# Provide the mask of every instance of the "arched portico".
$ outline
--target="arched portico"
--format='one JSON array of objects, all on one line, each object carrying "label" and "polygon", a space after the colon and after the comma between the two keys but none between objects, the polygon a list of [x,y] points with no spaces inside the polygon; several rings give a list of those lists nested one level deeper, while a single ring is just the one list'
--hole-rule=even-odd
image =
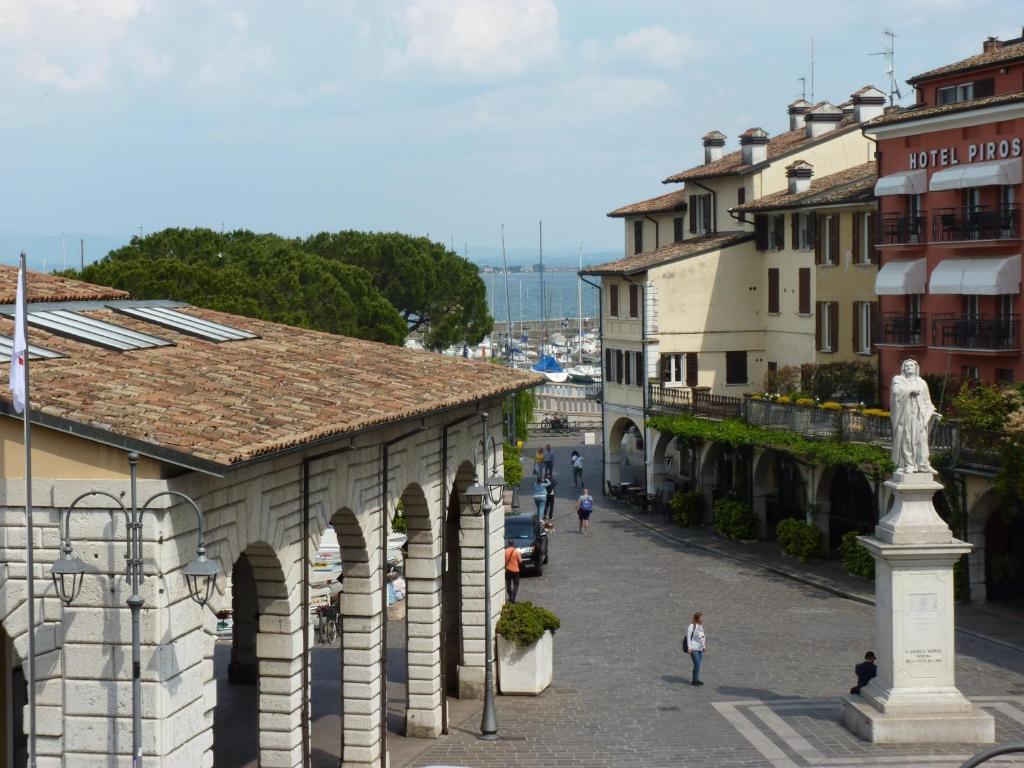
[{"label": "arched portico", "polygon": [[617,419],[611,426],[605,448],[606,480],[614,486],[624,481],[642,485],[646,485],[643,432],[638,423],[631,418],[623,416]]}]

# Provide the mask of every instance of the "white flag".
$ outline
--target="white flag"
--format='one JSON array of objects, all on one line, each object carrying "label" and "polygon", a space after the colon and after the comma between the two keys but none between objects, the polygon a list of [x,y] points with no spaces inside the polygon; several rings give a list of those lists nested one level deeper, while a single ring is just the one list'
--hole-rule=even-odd
[{"label": "white flag", "polygon": [[9,388],[12,393],[14,408],[17,413],[21,413],[25,410],[26,388],[26,376],[25,357],[27,353],[27,347],[24,329],[25,319],[25,302],[23,276],[22,270],[19,268],[17,291],[14,338],[10,364],[10,377]]}]

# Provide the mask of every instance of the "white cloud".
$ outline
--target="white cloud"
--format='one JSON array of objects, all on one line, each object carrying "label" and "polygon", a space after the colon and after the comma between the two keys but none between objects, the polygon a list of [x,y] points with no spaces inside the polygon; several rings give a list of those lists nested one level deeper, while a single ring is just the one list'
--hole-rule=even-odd
[{"label": "white cloud", "polygon": [[401,15],[401,25],[405,34],[404,44],[397,53],[396,64],[400,67],[425,65],[447,72],[478,79],[518,75],[533,66],[556,57],[559,50],[559,16],[553,0],[412,0]]},{"label": "white cloud", "polygon": [[227,33],[222,37],[218,37],[216,46],[211,50],[199,66],[196,81],[203,86],[219,86],[239,80],[251,72],[265,69],[275,59],[270,49],[255,42],[249,34],[249,20],[247,15],[238,9],[226,12],[224,19],[228,28]]},{"label": "white cloud", "polygon": [[660,26],[655,26],[635,30],[617,39],[611,48],[615,55],[644,63],[655,68],[668,70],[677,69],[688,59],[697,54],[697,43],[687,35],[674,33]]},{"label": "white cloud", "polygon": [[5,0],[0,6],[0,44],[5,52],[4,58],[10,69],[29,82],[65,90],[95,89],[105,85],[112,58],[133,25],[149,6],[142,0]]}]

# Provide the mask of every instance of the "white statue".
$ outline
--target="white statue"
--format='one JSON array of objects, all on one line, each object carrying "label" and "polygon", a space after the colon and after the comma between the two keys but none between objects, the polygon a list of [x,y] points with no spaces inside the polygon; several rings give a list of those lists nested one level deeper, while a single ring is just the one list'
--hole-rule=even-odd
[{"label": "white statue", "polygon": [[903,473],[934,473],[929,457],[929,433],[932,420],[939,421],[942,417],[936,410],[931,400],[927,383],[919,376],[919,365],[915,360],[907,359],[902,363],[901,373],[893,377],[891,387],[892,460]]}]

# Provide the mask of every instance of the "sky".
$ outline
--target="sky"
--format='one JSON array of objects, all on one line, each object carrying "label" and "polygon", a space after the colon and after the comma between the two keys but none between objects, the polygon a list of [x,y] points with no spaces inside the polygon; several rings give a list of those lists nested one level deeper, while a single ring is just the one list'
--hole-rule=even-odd
[{"label": "sky", "polygon": [[919,0],[707,3],[684,0],[250,0],[0,0],[0,260],[10,262],[24,246],[34,259],[60,260],[62,231],[69,260],[77,260],[79,237],[85,237],[88,261],[135,234],[173,226],[237,229],[295,235],[346,228],[427,234],[487,263],[500,253],[501,227],[515,260],[532,259],[542,219],[548,257],[585,252],[589,259],[622,251],[623,224],[604,215],[617,206],[670,191],[660,180],[703,160],[700,136],[712,128],[726,132],[732,149],[741,130],[758,125],[774,133],[786,129],[786,105],[801,94],[800,77],[810,78],[810,47],[814,37],[814,98],[840,102],[868,82],[888,90],[882,51],[885,28],[897,33],[895,67],[908,104],[907,77],[980,51],[985,36],[1019,37],[1024,19],[1019,3],[978,0]]}]

